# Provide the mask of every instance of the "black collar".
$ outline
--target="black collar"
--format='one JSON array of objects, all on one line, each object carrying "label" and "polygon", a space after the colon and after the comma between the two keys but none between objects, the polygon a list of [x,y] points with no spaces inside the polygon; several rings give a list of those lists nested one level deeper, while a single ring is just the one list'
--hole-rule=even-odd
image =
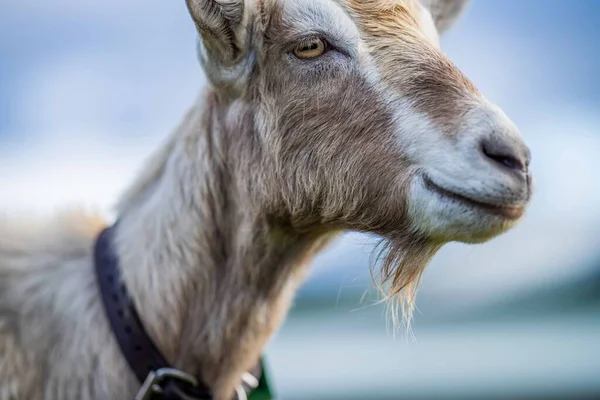
[{"label": "black collar", "polygon": [[[112,246],[114,231],[114,226],[104,230],[99,236],[95,245],[94,260],[96,274],[105,311],[122,353],[142,386],[135,399],[144,400],[212,400],[212,395],[210,389],[205,383],[186,373],[173,368],[165,359],[147,334],[132,302],[128,295],[126,286],[121,280],[117,257]],[[242,384],[233,400],[245,400],[250,393],[263,381],[261,362],[253,370],[244,375]]]}]

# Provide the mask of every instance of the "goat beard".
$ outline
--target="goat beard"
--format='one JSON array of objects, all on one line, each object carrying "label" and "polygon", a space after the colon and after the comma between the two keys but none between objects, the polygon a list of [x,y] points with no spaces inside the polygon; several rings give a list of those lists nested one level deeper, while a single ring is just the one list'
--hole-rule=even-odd
[{"label": "goat beard", "polygon": [[415,304],[415,298],[422,274],[430,261],[442,245],[426,238],[421,236],[401,234],[396,236],[389,236],[381,242],[381,249],[378,254],[377,260],[381,266],[376,273],[374,266],[370,270],[374,281],[383,297],[383,301],[388,304],[394,328],[396,329],[402,325],[409,333]]}]

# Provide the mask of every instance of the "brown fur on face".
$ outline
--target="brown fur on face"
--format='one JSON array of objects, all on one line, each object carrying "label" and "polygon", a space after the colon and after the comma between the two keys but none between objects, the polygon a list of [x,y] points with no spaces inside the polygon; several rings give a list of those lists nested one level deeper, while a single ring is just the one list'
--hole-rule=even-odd
[{"label": "brown fur on face", "polygon": [[409,100],[416,109],[428,115],[449,133],[456,132],[457,122],[475,100],[480,100],[478,90],[424,34],[418,20],[421,10],[416,0],[345,0],[346,6],[359,22],[365,40],[386,86]]},{"label": "brown fur on face", "polygon": [[[267,196],[269,203],[279,199],[271,208],[280,220],[288,220],[292,230],[334,229],[339,230],[349,229],[382,234],[390,240],[382,272],[381,282],[392,282],[392,295],[398,294],[419,276],[427,258],[419,255],[427,249],[426,240],[412,233],[406,215],[404,190],[411,175],[411,167],[394,141],[395,130],[394,117],[379,88],[370,83],[358,67],[349,63],[332,61],[321,69],[318,64],[310,71],[300,70],[298,79],[289,79],[290,70],[281,66],[281,43],[293,39],[294,26],[287,21],[284,10],[280,6],[265,13],[270,16],[268,26],[265,26],[262,57],[258,63],[252,101],[258,111],[257,133],[264,141],[265,151],[262,155],[266,182],[272,182],[274,186]],[[409,315],[410,306],[402,309]],[[407,244],[412,249],[407,257]],[[290,99],[290,93],[298,94]]]}]

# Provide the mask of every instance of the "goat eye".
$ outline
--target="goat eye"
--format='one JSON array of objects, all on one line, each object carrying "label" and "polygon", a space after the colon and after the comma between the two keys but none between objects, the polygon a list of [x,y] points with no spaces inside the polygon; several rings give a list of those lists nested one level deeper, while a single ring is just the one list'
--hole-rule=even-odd
[{"label": "goat eye", "polygon": [[294,48],[293,52],[295,56],[301,59],[310,59],[318,57],[324,54],[326,50],[325,42],[321,39],[317,38],[313,38],[300,43]]}]

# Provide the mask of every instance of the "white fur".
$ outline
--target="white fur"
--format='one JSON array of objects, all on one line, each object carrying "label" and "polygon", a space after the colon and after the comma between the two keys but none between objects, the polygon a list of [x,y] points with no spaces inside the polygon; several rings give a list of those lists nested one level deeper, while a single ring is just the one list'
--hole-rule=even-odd
[{"label": "white fur", "polygon": [[419,25],[423,33],[429,41],[439,47],[439,34],[432,16],[430,11],[426,7],[422,6],[421,7],[419,18]]}]

